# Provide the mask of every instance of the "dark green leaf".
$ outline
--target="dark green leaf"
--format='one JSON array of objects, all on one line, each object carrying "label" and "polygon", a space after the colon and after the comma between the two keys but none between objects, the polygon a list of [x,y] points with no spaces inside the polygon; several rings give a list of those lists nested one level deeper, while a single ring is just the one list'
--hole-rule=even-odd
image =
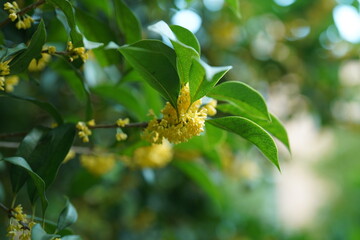
[{"label": "dark green leaf", "polygon": [[56,108],[51,104],[47,102],[43,102],[33,98],[29,97],[25,97],[16,95],[9,93],[4,92],[0,92],[0,97],[2,97],[4,96],[25,101],[32,103],[36,105],[42,109],[48,112],[54,119],[57,123],[59,125],[63,124],[63,120],[62,117]]},{"label": "dark green leaf", "polygon": [[75,19],[74,9],[71,3],[67,0],[46,0],[59,8],[60,8],[63,13],[64,13],[67,21],[67,26],[65,26],[65,28],[69,27],[70,31],[70,35],[72,42],[75,48],[76,47],[83,46],[83,43],[82,38],[83,40],[82,34],[78,32],[76,24]]},{"label": "dark green leaf", "polygon": [[77,212],[75,208],[68,199],[67,199],[65,208],[64,208],[60,214],[58,221],[57,228],[60,231],[68,227],[77,221],[77,216],[78,218]]},{"label": "dark green leaf", "polygon": [[0,55],[0,59],[6,58],[10,56],[15,55],[26,50],[27,46],[23,43],[21,43],[15,46],[16,47],[9,48],[1,46]]},{"label": "dark green leaf", "polygon": [[51,234],[47,234],[41,226],[40,224],[37,224],[32,228],[31,233],[31,240],[49,240],[53,239],[57,237],[61,237],[59,235]]},{"label": "dark green leaf", "polygon": [[161,42],[156,40],[143,40],[128,46],[122,46],[119,50],[134,69],[139,72],[144,79],[156,90],[176,108],[176,104],[180,86],[179,78],[175,69],[176,56],[174,51]]},{"label": "dark green leaf", "polygon": [[117,24],[119,28],[124,35],[125,37],[126,43],[130,44],[135,42],[141,39],[141,28],[139,20],[137,18],[128,6],[121,0],[114,0],[114,8],[116,19]]},{"label": "dark green leaf", "polygon": [[248,119],[241,117],[233,116],[231,117],[226,117],[208,120],[207,122],[227,131],[235,133],[239,135],[252,143],[257,146],[262,153],[280,170],[278,159],[278,151],[275,143],[271,136],[261,127],[255,123]]},{"label": "dark green leaf", "polygon": [[219,188],[215,184],[213,180],[211,179],[207,169],[199,164],[195,162],[183,161],[174,161],[174,165],[184,173],[190,177],[193,181],[199,185],[199,186],[214,202],[216,204],[221,207],[222,201],[222,197],[218,190]]},{"label": "dark green leaf", "polygon": [[39,24],[37,29],[33,35],[30,41],[30,43],[27,49],[20,54],[15,57],[10,63],[10,70],[11,74],[17,74],[22,72],[28,68],[28,66],[33,58],[37,58],[41,54],[42,48],[46,40],[46,34],[45,25],[42,19]]},{"label": "dark green leaf", "polygon": [[270,120],[270,118],[265,101],[259,92],[247,85],[241,82],[236,82],[230,81],[232,82],[225,82],[217,86],[209,92],[208,96],[214,98],[218,100],[226,101],[234,105],[250,115],[266,120]]},{"label": "dark green leaf", "polygon": [[278,139],[286,146],[289,151],[290,152],[292,151],[291,150],[288,138],[287,132],[285,128],[279,119],[277,119],[274,115],[270,113],[271,121],[263,120],[256,118],[255,118],[238,108],[233,105],[229,104],[221,104],[217,106],[217,109],[225,113],[228,113],[232,115],[242,116],[243,117],[251,120],[259,125],[271,134]]},{"label": "dark green leaf", "polygon": [[206,95],[217,83],[232,67],[230,66],[216,67],[212,67],[207,64],[200,59],[193,58],[191,67],[190,72],[190,77],[191,81],[189,83],[191,98],[192,102],[196,101]]},{"label": "dark green leaf", "polygon": [[[31,178],[34,185],[36,189],[36,194],[35,192],[36,197],[40,197],[41,200],[43,213],[44,213],[47,207],[48,202],[47,201],[45,193],[45,183],[41,177],[34,172],[26,161],[26,160],[21,157],[11,157],[7,158],[1,159],[25,170]],[[34,202],[31,203],[34,204]]]}]

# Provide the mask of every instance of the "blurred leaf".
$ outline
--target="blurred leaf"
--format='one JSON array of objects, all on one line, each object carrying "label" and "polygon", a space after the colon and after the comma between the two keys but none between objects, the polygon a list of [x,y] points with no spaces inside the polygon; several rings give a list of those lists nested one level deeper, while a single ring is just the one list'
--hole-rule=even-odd
[{"label": "blurred leaf", "polygon": [[146,117],[148,109],[145,109],[144,107],[139,100],[134,94],[132,90],[133,89],[129,89],[122,86],[119,87],[110,85],[100,85],[102,86],[97,86],[93,88],[92,87],[92,92],[106,99],[109,99],[114,100],[118,103],[125,107],[126,110],[137,119],[140,120],[144,120]]},{"label": "blurred leaf", "polygon": [[192,102],[196,101],[206,95],[217,83],[232,67],[231,66],[215,67],[210,66],[204,62],[200,59],[193,58],[191,67],[190,72],[190,77],[191,81],[189,83],[191,98]]},{"label": "blurred leaf", "polygon": [[182,43],[195,49],[195,50],[200,56],[201,50],[199,42],[193,33],[189,30],[183,27],[176,25],[171,25],[170,28],[175,35],[178,41],[179,41]]},{"label": "blurred leaf", "polygon": [[275,143],[271,136],[261,127],[255,123],[248,119],[242,117],[232,116],[230,117],[226,117],[207,120],[207,122],[227,131],[235,133],[239,135],[252,143],[257,146],[262,153],[280,170],[278,159],[278,151]]},{"label": "blurred leaf", "polygon": [[116,22],[120,30],[121,30],[125,37],[126,43],[129,44],[133,43],[139,40],[141,40],[141,28],[139,20],[137,18],[128,6],[121,0],[113,0],[114,5],[114,9],[116,18]]},{"label": "blurred leaf", "polygon": [[[81,33],[77,30],[77,26],[76,26],[74,10],[72,4],[67,0],[46,0],[49,2],[60,8],[61,10],[65,15],[67,24],[70,30],[70,36],[74,47],[78,47],[83,46],[83,37]],[[65,28],[67,28],[66,25]]]},{"label": "blurred leaf", "polygon": [[37,224],[33,226],[31,230],[31,240],[51,240],[57,238],[55,237],[60,237],[59,235],[51,234],[47,234],[41,226],[40,224]]},{"label": "blurred leaf", "polygon": [[0,59],[2,59],[19,53],[25,51],[27,47],[24,43],[21,43],[15,46],[16,47],[9,48],[1,46],[0,55]]},{"label": "blurred leaf", "polygon": [[45,25],[43,21],[44,20],[41,20],[36,31],[35,32],[32,37],[29,45],[25,51],[18,55],[11,61],[9,65],[11,74],[17,74],[22,72],[28,68],[28,66],[33,58],[37,58],[41,54],[42,48],[46,40],[46,34]]},{"label": "blurred leaf", "polygon": [[81,240],[82,238],[80,236],[76,235],[66,235],[68,236],[64,236],[60,239],[63,240]]},{"label": "blurred leaf", "polygon": [[47,102],[43,102],[33,98],[20,96],[9,93],[4,92],[0,92],[0,97],[9,97],[25,101],[32,103],[36,105],[42,109],[48,112],[54,119],[57,123],[59,125],[63,124],[63,120],[62,117],[56,108],[51,104]]},{"label": "blurred leaf", "polygon": [[179,160],[181,161],[174,161],[173,164],[180,170],[185,174],[191,178],[194,182],[198,184],[201,189],[206,193],[208,194],[208,195],[218,207],[220,207],[222,203],[222,198],[220,192],[218,191],[219,187],[215,185],[213,181],[210,177],[207,169],[199,164],[194,162],[184,161]]},{"label": "blurred leaf", "polygon": [[66,205],[65,207],[60,214],[58,221],[57,228],[60,231],[68,227],[77,221],[78,216],[77,212],[75,208],[67,198],[66,201]]},{"label": "blurred leaf", "polygon": [[240,18],[241,17],[240,10],[240,0],[226,0],[226,1],[230,8],[237,18]]},{"label": "blurred leaf", "polygon": [[279,119],[277,119],[274,115],[270,113],[270,117],[271,119],[270,121],[258,119],[259,118],[255,118],[238,108],[233,105],[229,104],[221,104],[217,106],[217,109],[225,113],[228,113],[234,115],[241,116],[245,118],[249,119],[256,123],[267,131],[279,140],[286,146],[290,153],[292,151],[291,150],[288,137],[287,132],[285,128]]},{"label": "blurred leaf", "polygon": [[139,72],[144,79],[156,90],[176,108],[176,104],[180,86],[179,78],[175,69],[175,63],[176,59],[174,51],[161,42],[156,40],[143,40],[128,46],[122,46],[119,50],[134,69]]},{"label": "blurred leaf", "polygon": [[[29,174],[36,189],[36,193],[34,194],[36,197],[40,197],[41,201],[43,214],[44,214],[48,204],[45,193],[45,183],[41,177],[34,172],[24,158],[20,157],[11,157],[2,159],[3,160],[14,165],[23,169]],[[34,201],[31,201],[32,205],[34,205]],[[32,199],[30,195],[30,200]]]},{"label": "blurred leaf", "polygon": [[259,92],[247,85],[241,82],[236,82],[230,81],[232,82],[225,82],[220,84],[210,91],[211,92],[207,95],[218,100],[226,101],[232,104],[241,109],[248,114],[266,120],[270,120],[270,118],[265,101]]}]

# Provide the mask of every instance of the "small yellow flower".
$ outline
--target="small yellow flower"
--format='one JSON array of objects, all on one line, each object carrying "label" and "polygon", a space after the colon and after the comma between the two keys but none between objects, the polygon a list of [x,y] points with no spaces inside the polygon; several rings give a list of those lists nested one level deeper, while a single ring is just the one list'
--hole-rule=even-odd
[{"label": "small yellow flower", "polygon": [[69,150],[69,151],[66,156],[62,163],[64,164],[65,163],[69,161],[74,158],[75,158],[76,154],[76,152],[72,150]]},{"label": "small yellow flower", "polygon": [[116,133],[116,137],[117,141],[122,141],[126,140],[128,136],[126,136],[128,135],[122,132],[118,132],[120,133]]},{"label": "small yellow flower", "polygon": [[56,47],[54,46],[49,46],[48,49],[47,48],[49,54],[52,55],[56,53]]},{"label": "small yellow flower", "polygon": [[5,87],[5,77],[1,76],[0,77],[0,90],[4,91],[5,90],[4,85]]},{"label": "small yellow flower", "polygon": [[151,146],[147,146],[141,147],[135,150],[133,156],[132,162],[129,162],[129,165],[134,167],[149,168],[159,168],[163,167],[169,163],[172,159],[173,155],[172,147],[170,143],[164,140],[162,144],[152,144]]},{"label": "small yellow flower", "polygon": [[156,119],[151,120],[143,133],[143,138],[152,143],[161,144],[164,138],[168,140],[172,143],[179,143],[187,141],[194,136],[198,136],[204,129],[205,120],[207,116],[207,112],[206,108],[200,108],[201,104],[201,99],[191,103],[190,91],[188,83],[181,88],[177,103],[177,111],[168,101],[162,111],[163,117],[160,121]]},{"label": "small yellow flower", "polygon": [[99,176],[103,175],[110,171],[115,166],[116,160],[115,156],[111,154],[101,155],[95,155],[93,154],[89,155],[85,155],[85,154],[80,156],[80,161],[83,167],[93,174]]},{"label": "small yellow flower", "polygon": [[217,111],[216,112],[217,101],[214,99],[212,99],[209,103],[204,106],[204,107],[207,111],[207,115],[209,116],[213,116],[216,115]]},{"label": "small yellow flower", "polygon": [[94,119],[90,120],[87,122],[88,127],[89,126],[95,126],[96,124]]},{"label": "small yellow flower", "polygon": [[[29,223],[29,219],[27,218],[26,214],[23,213],[23,209],[21,205],[18,205],[18,206],[11,210],[11,213],[10,224],[7,229],[7,236],[12,240],[18,240],[16,239],[23,240],[31,240],[31,230],[32,228],[35,224],[35,222],[31,221]],[[24,228],[24,226],[28,227],[29,229]]]},{"label": "small yellow flower", "polygon": [[9,17],[13,23],[17,18],[17,14],[15,13],[11,13],[10,12]]},{"label": "small yellow flower", "polygon": [[31,61],[28,67],[28,70],[34,72],[42,71],[47,65],[50,61],[51,59],[51,55],[47,53],[41,53],[41,58],[37,60],[35,58],[31,60]]},{"label": "small yellow flower", "polygon": [[5,91],[7,92],[11,92],[13,91],[15,86],[19,83],[19,77],[16,75],[11,76],[5,77]]},{"label": "small yellow flower", "polygon": [[88,53],[87,53],[85,48],[84,47],[80,47],[74,48],[73,45],[71,41],[70,40],[67,44],[67,49],[66,49],[69,55],[69,58],[71,62],[75,59],[79,58],[80,57],[84,63],[88,58]]},{"label": "small yellow flower", "polygon": [[129,118],[121,119],[121,118],[116,121],[117,126],[121,127],[125,127],[125,125],[129,124],[130,120],[129,122]]},{"label": "small yellow flower", "polygon": [[86,143],[87,142],[89,142],[89,137],[92,133],[91,131],[85,123],[86,122],[78,122],[76,126],[77,129],[79,130],[78,135],[82,140],[82,141]]},{"label": "small yellow flower", "polygon": [[0,76],[2,76],[9,75],[10,73],[10,69],[9,64],[10,60],[7,61],[1,62],[0,63]]},{"label": "small yellow flower", "polygon": [[34,22],[33,18],[26,14],[22,15],[17,14],[21,11],[21,10],[15,1],[11,2],[13,3],[7,2],[4,5],[4,10],[5,10],[9,12],[9,16],[8,16],[13,22],[17,19],[18,21],[15,26],[19,29],[26,29],[30,28],[33,22]]}]

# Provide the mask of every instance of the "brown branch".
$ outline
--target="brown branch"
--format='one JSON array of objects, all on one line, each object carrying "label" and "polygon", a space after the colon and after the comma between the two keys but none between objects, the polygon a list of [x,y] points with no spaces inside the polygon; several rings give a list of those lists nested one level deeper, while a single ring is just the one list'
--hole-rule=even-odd
[{"label": "brown branch", "polygon": [[[121,128],[135,128],[137,127],[142,128],[146,128],[148,124],[148,122],[140,122],[138,123],[131,123],[127,124],[123,127]],[[101,124],[93,126],[88,126],[89,129],[106,128],[118,128],[120,127],[116,124]]]},{"label": "brown branch", "polygon": [[[36,2],[30,5],[29,5],[18,12],[16,14],[21,16],[32,10],[45,3],[45,0],[40,0]],[[12,19],[8,18],[7,19],[1,22],[0,24],[0,28],[4,27],[4,26],[12,21],[10,20]]]}]

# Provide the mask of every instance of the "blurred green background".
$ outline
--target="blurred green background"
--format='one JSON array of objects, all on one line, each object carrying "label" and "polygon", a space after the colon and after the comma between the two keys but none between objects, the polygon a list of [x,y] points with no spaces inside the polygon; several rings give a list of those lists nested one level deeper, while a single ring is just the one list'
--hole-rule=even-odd
[{"label": "blurred green background", "polygon": [[[84,239],[164,240],[221,239],[227,240],[274,239],[360,239],[360,93],[360,63],[359,59],[360,27],[360,1],[352,0],[238,0],[156,0],[130,0],[126,2],[141,22],[143,38],[159,38],[147,30],[148,26],[160,20],[186,27],[195,33],[201,45],[202,55],[212,66],[232,65],[233,69],[223,79],[242,81],[252,86],[264,95],[271,111],[281,119],[287,128],[292,149],[291,155],[280,145],[281,174],[255,149],[243,140],[229,134],[217,139],[213,150],[205,147],[202,136],[175,147],[174,161],[163,169],[131,170],[119,162],[114,170],[99,178],[80,167],[78,157],[63,165],[49,195],[50,204],[47,217],[55,220],[64,202],[62,195],[68,195],[79,212],[79,219],[72,229]],[[63,59],[55,59],[43,72],[20,76],[22,80],[14,93],[47,99],[60,109],[68,121],[82,120],[86,95],[77,90],[74,72],[63,70]],[[85,77],[93,95],[95,119],[99,122],[116,120],[119,116],[133,115],[122,108],[120,102],[104,93],[105,86],[121,83],[124,89],[132,89],[135,95],[151,91],[142,89],[134,83],[125,79],[126,74],[118,64],[121,54],[95,49],[84,67]],[[89,40],[106,44],[113,40],[120,45],[125,41],[116,29],[111,1],[73,0],[79,28]],[[40,123],[52,124],[45,114],[35,106],[11,99],[1,98],[0,103],[0,133],[26,131]],[[60,48],[65,46],[67,35],[60,22],[44,7],[42,15],[47,21],[48,41]],[[114,145],[114,140],[108,138],[109,132],[102,130],[94,134],[94,143],[120,153],[127,145]],[[9,201],[9,184],[5,166],[0,165],[0,202]],[[155,111],[161,108],[161,100],[157,97],[152,104]],[[13,149],[0,146],[3,155],[12,154]],[[6,226],[6,217],[0,214],[1,226]],[[22,41],[28,36],[24,34],[12,41]],[[146,98],[138,97],[139,105],[146,103]],[[7,26],[2,34],[6,35],[13,30]],[[0,236],[5,235],[5,228],[0,227]]]}]

